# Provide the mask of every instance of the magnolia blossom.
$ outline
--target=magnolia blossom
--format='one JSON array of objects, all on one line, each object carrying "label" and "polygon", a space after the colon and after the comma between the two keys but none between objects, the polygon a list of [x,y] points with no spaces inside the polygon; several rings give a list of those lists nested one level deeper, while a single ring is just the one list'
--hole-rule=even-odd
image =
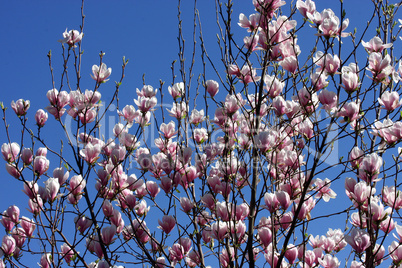
[{"label": "magnolia blossom", "polygon": [[149,98],[155,97],[158,91],[159,90],[155,89],[150,85],[144,85],[140,91],[137,87],[136,92],[138,96],[140,96],[144,97]]},{"label": "magnolia blossom", "polygon": [[316,12],[315,11],[313,16],[308,13],[306,15],[317,24],[320,31],[321,32],[317,35],[321,35],[327,38],[334,37],[338,37],[339,35],[343,37],[348,37],[349,33],[342,32],[348,27],[349,23],[349,19],[344,19],[340,28],[340,21],[339,19],[331,9],[325,9],[320,13]]},{"label": "magnolia blossom", "polygon": [[83,159],[90,164],[94,164],[98,159],[102,148],[101,147],[99,144],[92,145],[91,143],[88,143],[85,148],[80,150],[80,154]]},{"label": "magnolia blossom", "polygon": [[103,83],[109,80],[110,79],[106,79],[111,75],[112,69],[113,68],[107,68],[106,64],[104,63],[103,62],[100,66],[94,65],[92,67],[92,72],[91,77],[98,83]]},{"label": "magnolia blossom", "polygon": [[59,42],[68,44],[71,47],[75,47],[75,44],[81,41],[83,36],[83,32],[79,33],[79,31],[75,30],[73,30],[67,31],[67,27],[65,31],[63,34],[63,39],[60,39]]},{"label": "magnolia blossom", "polygon": [[182,82],[178,83],[176,83],[172,86],[170,86],[169,85],[168,90],[171,96],[175,99],[182,96],[185,92],[184,83]]},{"label": "magnolia blossom", "polygon": [[195,125],[196,126],[201,123],[205,120],[204,111],[203,109],[199,111],[195,109],[193,109],[190,116],[190,123]]},{"label": "magnolia blossom", "polygon": [[171,116],[177,119],[181,119],[185,117],[186,117],[187,113],[187,108],[188,110],[187,104],[184,102],[180,102],[182,103],[173,103],[173,107],[169,110],[168,108],[167,110]]},{"label": "magnolia blossom", "polygon": [[311,16],[313,15],[316,10],[315,2],[311,0],[307,0],[304,2],[301,0],[297,0],[296,5],[296,6],[299,11],[303,16],[303,17],[307,18],[307,14],[309,14]]},{"label": "magnolia blossom", "polygon": [[212,80],[208,80],[205,82],[206,90],[212,98],[213,97],[219,92],[219,85],[216,81]]},{"label": "magnolia blossom", "polygon": [[257,29],[258,25],[260,21],[260,13],[251,14],[248,19],[242,12],[241,14],[240,12],[238,25],[243,28],[246,28],[248,32],[252,32]]},{"label": "magnolia blossom", "polygon": [[165,215],[162,217],[162,221],[158,219],[159,226],[157,227],[163,230],[166,234],[168,234],[172,231],[176,224],[176,221],[174,217],[170,215]]},{"label": "magnolia blossom", "polygon": [[24,116],[27,112],[30,106],[30,102],[31,101],[27,100],[20,99],[15,102],[13,100],[11,103],[11,108],[13,109],[17,116]]},{"label": "magnolia blossom", "polygon": [[398,264],[399,265],[402,260],[402,246],[397,242],[395,241],[394,240],[388,248],[388,251],[394,264]]},{"label": "magnolia blossom", "polygon": [[350,233],[350,234],[345,236],[345,239],[348,244],[358,253],[360,253],[370,246],[370,237],[368,233],[366,231],[359,229],[354,228]]},{"label": "magnolia blossom", "polygon": [[383,42],[378,36],[374,36],[369,42],[362,41],[362,44],[365,49],[370,53],[375,52],[382,52],[384,49],[392,47],[393,43],[383,44]]},{"label": "magnolia blossom", "polygon": [[266,75],[264,77],[264,81],[265,85],[264,87],[268,92],[269,95],[272,99],[276,97],[280,94],[281,94],[283,89],[285,85],[285,82],[283,81],[279,81],[279,79],[275,76]]},{"label": "magnolia blossom", "polygon": [[3,143],[1,147],[1,152],[3,156],[3,159],[8,162],[15,162],[17,159],[20,152],[20,147],[18,143],[14,142],[12,143]]},{"label": "magnolia blossom", "polygon": [[316,198],[320,198],[322,197],[325,202],[327,202],[331,199],[329,198],[336,198],[337,194],[331,189],[329,188],[331,184],[331,182],[327,177],[324,181],[318,178],[315,181],[315,185],[318,192],[317,193]]},{"label": "magnolia blossom", "polygon": [[369,59],[369,67],[366,69],[371,71],[373,75],[373,80],[377,82],[383,82],[388,83],[389,81],[389,77],[392,73],[393,71],[393,67],[389,64],[391,64],[391,58],[389,54],[388,54],[383,57],[382,53],[376,52],[374,52],[370,54]]},{"label": "magnolia blossom", "polygon": [[377,99],[380,105],[384,107],[383,108],[390,112],[391,112],[402,105],[402,100],[400,100],[400,97],[397,91],[391,91],[393,92],[386,91],[380,96],[382,97]]},{"label": "magnolia blossom", "polygon": [[45,183],[45,187],[47,198],[52,202],[56,197],[60,188],[59,180],[56,178],[49,178],[48,180],[43,183]]},{"label": "magnolia blossom", "polygon": [[329,113],[330,113],[336,110],[338,99],[337,94],[334,92],[326,90],[328,89],[324,89],[319,93],[318,98],[321,104],[324,105],[321,107]]},{"label": "magnolia blossom", "polygon": [[283,59],[283,60],[279,62],[279,65],[283,67],[283,69],[287,70],[288,71],[293,74],[295,74],[297,70],[298,66],[298,61],[296,57],[294,56],[290,56]]}]

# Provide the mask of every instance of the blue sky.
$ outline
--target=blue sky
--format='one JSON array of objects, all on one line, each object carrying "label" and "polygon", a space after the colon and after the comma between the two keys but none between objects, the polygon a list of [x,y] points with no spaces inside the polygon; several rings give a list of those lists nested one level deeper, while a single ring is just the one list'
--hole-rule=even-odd
[{"label": "blue sky", "polygon": [[[92,64],[99,64],[99,51],[106,52],[103,62],[113,69],[110,81],[101,87],[102,98],[110,96],[114,88],[114,81],[120,80],[121,70],[121,60],[123,56],[130,60],[126,70],[126,77],[121,88],[121,105],[133,104],[132,99],[136,97],[135,88],[142,88],[142,78],[145,73],[146,83],[158,88],[160,79],[166,82],[165,89],[172,82],[170,64],[178,58],[177,1],[169,0],[142,1],[138,0],[110,1],[86,1],[84,8],[85,19],[83,45],[84,50],[82,70],[82,88],[94,89],[95,83],[90,77]],[[56,41],[62,38],[63,30],[79,29],[81,22],[81,1],[3,1],[0,11],[0,35],[2,39],[0,54],[0,100],[9,107],[12,100],[22,98],[31,100],[30,117],[31,121],[36,110],[47,106],[46,92],[52,87],[47,55],[51,49],[56,85],[58,85],[61,72],[61,45]],[[198,6],[202,22],[203,31],[208,51],[215,61],[219,62],[219,56],[216,52],[216,20],[213,0],[199,0]],[[21,191],[22,185],[13,181],[4,170],[2,178],[4,183],[0,189],[0,212],[12,204],[20,206],[23,216],[28,214],[24,209],[28,199]],[[369,17],[366,10],[371,10],[372,2],[365,0],[345,1],[346,16],[351,20],[347,32],[364,25]],[[233,13],[235,38],[239,43],[247,33],[236,24],[240,12],[248,15],[254,12],[251,1],[235,0]],[[192,41],[193,1],[183,0],[182,13],[186,45],[190,48]],[[11,126],[10,134],[14,137],[20,133],[14,113],[9,109],[7,115],[8,122]],[[316,1],[318,11],[328,7],[335,6],[334,1]],[[299,36],[299,44],[302,50],[309,46],[309,41]],[[7,141],[2,123],[0,129],[0,144]],[[375,35],[374,29],[370,29],[373,33],[366,35],[371,37]],[[334,8],[335,13],[339,16],[340,10]],[[198,65],[195,74],[202,71]],[[343,196],[344,192],[336,192]],[[301,22],[300,15],[297,22]]]}]

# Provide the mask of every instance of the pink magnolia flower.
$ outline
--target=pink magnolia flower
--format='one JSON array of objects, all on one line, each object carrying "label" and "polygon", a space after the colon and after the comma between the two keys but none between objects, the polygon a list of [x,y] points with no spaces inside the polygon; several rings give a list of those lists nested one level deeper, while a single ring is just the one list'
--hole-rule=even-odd
[{"label": "pink magnolia flower", "polygon": [[[310,119],[307,117],[306,119],[296,125],[296,128],[298,132],[304,136],[307,140],[312,138],[315,135],[314,130],[314,126]],[[289,153],[291,151],[286,151]],[[294,154],[295,152],[292,151]]]},{"label": "pink magnolia flower", "polygon": [[165,262],[165,257],[158,257],[156,261],[156,268],[162,268],[166,267]]},{"label": "pink magnolia flower", "polygon": [[93,145],[91,143],[87,143],[84,149],[81,149],[80,152],[81,157],[84,158],[85,161],[90,164],[94,164],[99,158],[99,153],[100,155],[102,148],[101,149],[101,145],[97,144]]},{"label": "pink magnolia flower", "polygon": [[69,190],[71,194],[76,195],[81,195],[84,188],[85,188],[86,184],[86,182],[81,175],[75,175],[70,179],[69,186],[70,186],[68,190]]},{"label": "pink magnolia flower", "polygon": [[141,201],[137,201],[137,203],[134,208],[135,211],[137,215],[141,217],[145,215],[149,212],[150,208],[147,204],[145,200],[143,198]]},{"label": "pink magnolia flower", "polygon": [[357,103],[352,101],[345,104],[341,109],[338,114],[338,116],[342,116],[345,118],[341,121],[346,122],[353,123],[354,126],[354,121],[360,118],[360,103]]},{"label": "pink magnolia flower", "polygon": [[242,12],[241,14],[240,12],[238,25],[243,28],[247,29],[248,32],[252,32],[257,29],[258,25],[260,21],[260,13],[251,14],[248,19]]},{"label": "pink magnolia flower", "polygon": [[361,83],[359,82],[358,71],[358,66],[354,63],[350,63],[349,66],[344,66],[341,71],[342,73],[342,82],[341,86],[344,88],[347,93],[351,93],[357,90]]},{"label": "pink magnolia flower", "polygon": [[381,157],[376,154],[377,153],[371,153],[373,154],[366,155],[363,159],[361,164],[359,168],[359,177],[366,182],[378,181],[377,177],[378,179],[379,172],[383,162]]},{"label": "pink magnolia flower", "polygon": [[381,96],[381,98],[378,98],[378,101],[381,106],[385,106],[383,108],[390,112],[391,112],[402,105],[402,99],[400,102],[400,97],[397,91],[389,92],[390,91],[385,91]]},{"label": "pink magnolia flower", "polygon": [[290,264],[294,264],[295,261],[298,256],[298,250],[296,246],[290,243],[287,246],[287,248],[285,254],[286,259],[288,260]]},{"label": "pink magnolia flower", "polygon": [[46,157],[47,155],[47,148],[44,147],[40,147],[36,150],[35,155],[36,156],[42,156]]},{"label": "pink magnolia flower", "polygon": [[[53,88],[54,89],[49,90],[46,95],[51,105],[58,108],[62,108],[72,102],[69,101],[74,101],[74,99],[70,100],[70,94],[65,91],[63,91],[59,92],[57,89]],[[73,94],[75,93],[70,93]]]},{"label": "pink magnolia flower", "polygon": [[110,218],[113,214],[114,208],[113,210],[113,206],[109,200],[104,200],[103,204],[102,205],[102,211],[106,218]]},{"label": "pink magnolia flower", "polygon": [[96,65],[93,65],[92,68],[92,73],[94,73],[90,76],[98,83],[103,83],[109,80],[110,79],[106,79],[111,75],[112,69],[113,68],[107,68],[106,64],[105,63],[101,63],[100,67]]},{"label": "pink magnolia flower", "polygon": [[137,112],[134,107],[135,106],[130,105],[126,105],[122,110],[123,111],[118,111],[119,115],[124,117],[124,120],[131,126],[136,118],[141,115],[140,114],[138,110]]},{"label": "pink magnolia flower", "polygon": [[8,162],[15,162],[17,159],[20,152],[20,147],[18,143],[14,142],[12,143],[3,143],[3,145],[1,147],[1,152],[3,156],[3,159]]},{"label": "pink magnolia flower", "polygon": [[337,71],[340,66],[340,60],[338,56],[337,55],[333,56],[330,54],[325,54],[321,51],[318,51],[315,55],[313,59],[316,65],[320,67],[317,71],[319,73],[324,69],[328,75],[334,75]]},{"label": "pink magnolia flower", "polygon": [[369,42],[362,41],[362,44],[365,49],[370,53],[375,52],[382,52],[384,49],[392,47],[393,43],[383,44],[383,42],[378,36],[374,36]]},{"label": "pink magnolia flower", "polygon": [[175,100],[183,95],[184,95],[185,91],[184,84],[183,82],[178,82],[180,83],[175,83],[172,87],[170,86],[169,85],[168,90],[170,94]]},{"label": "pink magnolia flower", "polygon": [[50,163],[48,159],[44,156],[36,156],[34,159],[33,168],[34,166],[34,172],[38,174],[39,176],[45,173],[49,168],[49,163]]},{"label": "pink magnolia flower", "polygon": [[398,265],[401,263],[402,259],[402,246],[397,242],[395,241],[394,240],[388,248],[388,251],[394,264],[397,265]]},{"label": "pink magnolia flower", "polygon": [[45,124],[48,118],[48,114],[42,109],[40,109],[36,112],[35,117],[36,124],[40,127],[43,127]]},{"label": "pink magnolia flower", "polygon": [[59,182],[57,178],[49,178],[48,180],[44,182],[45,186],[46,193],[48,198],[50,202],[53,202],[54,200],[57,196],[60,186]]},{"label": "pink magnolia flower", "polygon": [[291,224],[293,220],[294,217],[292,212],[288,211],[289,212],[284,213],[280,219],[280,226],[284,229],[286,230]]},{"label": "pink magnolia flower", "polygon": [[38,195],[39,196],[34,197],[34,199],[30,199],[28,202],[29,209],[27,210],[34,214],[36,215],[40,213],[42,210],[43,206],[43,202],[42,198]]},{"label": "pink magnolia flower", "polygon": [[182,103],[173,103],[173,107],[169,110],[170,109],[165,109],[169,112],[170,116],[171,116],[179,120],[186,117],[188,112],[187,113],[188,108],[186,103],[184,102],[180,102]]},{"label": "pink magnolia flower", "polygon": [[243,38],[244,46],[246,48],[250,51],[255,51],[260,49],[261,48],[257,47],[259,40],[259,35],[255,35],[251,36],[247,36]]},{"label": "pink magnolia flower", "polygon": [[340,266],[340,264],[339,260],[335,257],[329,254],[326,254],[322,259],[318,259],[318,261],[323,267],[324,268],[335,268]]},{"label": "pink magnolia flower", "polygon": [[316,72],[311,74],[310,76],[312,87],[314,91],[318,91],[328,86],[329,82],[327,81],[328,77],[326,73],[321,71],[316,71]]},{"label": "pink magnolia flower", "polygon": [[219,92],[219,86],[218,82],[217,82],[213,80],[208,80],[205,82],[206,90],[212,98]]},{"label": "pink magnolia flower", "polygon": [[391,145],[395,143],[400,137],[401,133],[400,125],[395,127],[393,122],[389,119],[385,119],[382,123],[378,121],[375,122],[374,125],[372,134],[379,136],[384,139],[387,143]]},{"label": "pink magnolia flower", "polygon": [[283,60],[279,62],[279,65],[283,67],[282,68],[288,71],[293,74],[295,74],[297,70],[298,66],[298,61],[296,57],[294,56],[290,56],[283,59]]},{"label": "pink magnolia flower", "polygon": [[369,186],[368,186],[366,182],[362,181],[360,182],[355,184],[352,192],[349,192],[351,198],[355,201],[360,205],[361,205],[367,202],[368,198],[373,194],[375,193],[375,189],[373,189]]},{"label": "pink magnolia flower", "polygon": [[31,149],[29,148],[24,148],[21,152],[21,156],[20,156],[22,161],[23,161],[25,165],[30,165],[32,163],[33,159],[33,153]]},{"label": "pink magnolia flower", "polygon": [[239,101],[236,95],[232,95],[228,94],[225,99],[224,108],[225,106],[225,112],[230,115],[234,114],[234,113],[240,109],[240,99]]},{"label": "pink magnolia flower", "polygon": [[377,82],[383,82],[388,83],[389,81],[389,76],[392,74],[393,68],[390,64],[391,64],[391,58],[389,54],[388,54],[383,57],[382,53],[376,52],[374,52],[370,54],[369,59],[369,65],[366,69],[371,71],[373,75],[373,80]]},{"label": "pink magnolia flower", "polygon": [[35,232],[36,227],[35,223],[33,219],[29,219],[26,217],[22,217],[20,223],[21,226],[25,233],[26,237],[32,237],[34,230]]},{"label": "pink magnolia flower", "polygon": [[156,182],[152,181],[148,181],[147,180],[146,185],[147,190],[151,197],[155,198],[158,193],[159,193],[160,189],[157,184]]},{"label": "pink magnolia flower", "polygon": [[349,23],[349,19],[345,19],[342,23],[341,28],[340,27],[340,21],[339,19],[334,13],[331,9],[324,9],[324,11],[322,11],[320,15],[319,24],[318,28],[320,31],[319,35],[321,35],[327,38],[334,37],[341,35],[342,37],[346,37],[350,34],[342,32],[348,27]]},{"label": "pink magnolia flower", "polygon": [[273,99],[281,94],[284,86],[285,86],[285,82],[281,81],[275,76],[266,75],[264,77],[264,81],[265,85],[264,87],[268,92],[269,97]]},{"label": "pink magnolia flower", "polygon": [[1,224],[4,226],[7,232],[11,232],[11,231],[14,227],[16,223],[12,221],[10,217],[7,212],[8,211],[4,211],[3,214],[2,218],[0,220]]},{"label": "pink magnolia flower", "polygon": [[235,211],[233,206],[231,203],[227,203],[223,201],[221,202],[217,202],[216,205],[215,210],[216,208],[216,216],[221,219],[221,220],[226,222],[234,218],[234,215]]},{"label": "pink magnolia flower", "polygon": [[251,67],[248,65],[244,65],[237,75],[237,77],[241,80],[239,81],[245,84],[252,83],[259,81],[261,77],[259,76],[257,76],[256,69]]},{"label": "pink magnolia flower", "polygon": [[316,198],[320,198],[322,197],[325,202],[327,202],[331,199],[329,198],[336,198],[337,194],[331,189],[329,188],[331,184],[331,182],[327,177],[324,181],[318,178],[316,179],[315,180],[315,185],[318,192],[317,193]]},{"label": "pink magnolia flower", "polygon": [[296,6],[299,11],[303,16],[303,17],[307,18],[307,14],[313,15],[316,10],[315,2],[311,0],[307,0],[304,2],[301,0],[297,0],[296,5]]},{"label": "pink magnolia flower", "polygon": [[46,253],[42,255],[40,261],[39,266],[42,268],[50,268],[51,266],[51,262],[52,264],[51,260],[52,258],[51,253]]},{"label": "pink magnolia flower", "polygon": [[276,10],[277,10],[282,6],[286,4],[286,2],[281,0],[253,0],[253,4],[257,11],[258,11],[264,14],[270,19],[272,19]]},{"label": "pink magnolia flower", "polygon": [[63,185],[67,180],[69,176],[69,171],[64,172],[64,167],[59,167],[61,168],[55,168],[53,171],[53,177],[57,178],[60,185]]},{"label": "pink magnolia flower", "polygon": [[185,259],[186,263],[189,267],[194,267],[198,266],[201,262],[201,259],[199,255],[196,251],[191,251],[187,256]]},{"label": "pink magnolia flower", "polygon": [[276,211],[279,207],[280,204],[277,198],[276,194],[272,193],[266,193],[264,196],[264,201],[267,209],[272,213]]},{"label": "pink magnolia flower", "polygon": [[194,139],[197,144],[200,144],[206,142],[208,138],[208,134],[207,129],[203,128],[196,128],[198,129],[194,129]]},{"label": "pink magnolia flower", "polygon": [[157,98],[155,97],[151,97],[139,96],[137,100],[134,100],[135,104],[137,105],[139,110],[143,113],[145,113],[149,111],[154,107],[156,106],[157,102]]},{"label": "pink magnolia flower", "polygon": [[13,101],[11,102],[11,106],[14,111],[18,117],[23,116],[26,114],[28,109],[29,109],[30,105],[30,101],[28,100],[27,100],[20,99],[15,102]]},{"label": "pink magnolia flower", "polygon": [[75,30],[73,30],[67,31],[67,28],[63,34],[63,39],[60,39],[59,42],[68,44],[71,47],[75,47],[75,44],[81,41],[83,36],[83,32],[79,33],[79,31]]},{"label": "pink magnolia flower", "polygon": [[401,191],[396,189],[395,186],[387,187],[389,186],[384,186],[382,189],[382,199],[384,203],[390,207],[395,208],[393,209],[399,210],[401,207],[402,209],[402,193]]},{"label": "pink magnolia flower", "polygon": [[272,241],[272,233],[269,227],[261,227],[259,228],[258,229],[258,236],[265,250]]},{"label": "pink magnolia flower", "polygon": [[177,263],[184,259],[185,255],[184,251],[183,246],[178,243],[176,243],[171,247],[169,249],[169,259],[171,263],[171,265],[175,266]]},{"label": "pink magnolia flower", "polygon": [[220,241],[227,237],[228,233],[228,225],[227,223],[222,221],[217,221],[219,222],[214,222],[211,226],[211,233],[212,237]]},{"label": "pink magnolia flower", "polygon": [[171,120],[168,124],[164,123],[161,124],[159,129],[167,140],[168,139],[175,137],[173,136],[179,132],[175,130],[175,123],[172,121]]},{"label": "pink magnolia flower", "polygon": [[59,120],[64,114],[66,110],[65,108],[58,108],[51,106],[47,106],[45,109],[52,115],[54,116],[56,120]]},{"label": "pink magnolia flower", "polygon": [[338,98],[336,93],[334,92],[326,90],[328,89],[324,89],[319,93],[318,98],[321,104],[323,105],[322,108],[323,109],[330,113],[331,112],[336,110],[336,107],[338,102]]},{"label": "pink magnolia flower", "polygon": [[249,212],[250,212],[249,206],[245,203],[243,203],[239,205],[236,205],[236,220],[241,221],[242,221],[247,217],[249,216]]},{"label": "pink magnolia flower", "polygon": [[23,247],[27,237],[26,236],[24,230],[21,228],[14,228],[12,231],[12,236],[14,239],[16,243],[16,249],[14,252],[14,256],[17,255],[18,257],[19,253],[19,250]]},{"label": "pink magnolia flower", "polygon": [[116,233],[116,226],[112,224],[112,225],[105,227],[102,228],[101,232],[102,240],[105,245],[109,245],[116,239],[113,239],[113,238]]},{"label": "pink magnolia flower", "polygon": [[74,253],[73,249],[69,246],[67,245],[69,244],[64,243],[61,247],[61,254],[65,260],[68,264],[70,263],[75,253]]},{"label": "pink magnolia flower", "polygon": [[203,109],[199,111],[195,109],[193,109],[190,116],[190,123],[195,125],[196,126],[201,123],[205,120],[204,111]]},{"label": "pink magnolia flower", "polygon": [[158,91],[159,90],[155,89],[150,85],[144,85],[140,91],[137,87],[136,92],[138,96],[140,96],[144,97],[149,98],[155,97]]},{"label": "pink magnolia flower", "polygon": [[3,252],[6,256],[8,256],[12,255],[16,247],[16,243],[15,239],[11,236],[6,235],[4,236],[3,236],[1,248]]},{"label": "pink magnolia flower", "polygon": [[84,214],[83,216],[74,218],[75,226],[76,224],[76,229],[82,234],[84,234],[87,229],[92,225],[92,220],[88,219]]},{"label": "pink magnolia flower", "polygon": [[358,168],[363,158],[364,152],[357,146],[353,148],[349,154],[349,160],[353,169],[354,169]]},{"label": "pink magnolia flower", "polygon": [[185,213],[189,213],[194,207],[194,203],[189,199],[186,197],[181,197],[180,199],[180,203],[182,208]]}]

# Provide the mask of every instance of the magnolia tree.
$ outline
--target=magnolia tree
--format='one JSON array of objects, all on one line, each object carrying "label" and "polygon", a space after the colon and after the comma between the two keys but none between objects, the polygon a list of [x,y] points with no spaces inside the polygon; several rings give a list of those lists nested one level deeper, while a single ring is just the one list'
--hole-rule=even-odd
[{"label": "magnolia tree", "polygon": [[[398,145],[402,138],[401,99],[402,70],[400,33],[402,21],[395,16],[399,7],[380,0],[373,0],[373,13],[365,28],[350,32],[341,0],[339,15],[330,9],[316,10],[315,2],[298,0],[295,5],[276,0],[253,0],[254,14],[233,14],[231,0],[216,5],[219,59],[209,54],[203,38],[198,11],[194,12],[194,35],[201,40],[200,53],[196,53],[196,41],[190,50],[191,64],[186,66],[180,7],[179,12],[179,67],[172,66],[171,86],[145,84],[137,90],[133,101],[119,100],[119,93],[128,61],[123,58],[122,68],[115,85],[110,80],[112,69],[106,66],[104,53],[100,53],[100,62],[92,67],[93,90],[82,89],[81,80],[90,78],[81,74],[83,28],[63,32],[61,78],[53,74],[52,55],[48,55],[54,88],[47,91],[42,110],[30,111],[30,100],[20,99],[11,103],[12,113],[2,104],[6,139],[1,147],[6,169],[25,194],[27,211],[12,204],[1,214],[1,223],[6,230],[2,239],[0,267],[31,267],[37,263],[42,267],[276,267],[373,267],[383,265],[398,267],[402,262],[402,222],[399,212],[402,207],[402,195],[398,178],[401,149]],[[111,107],[116,107],[119,121],[113,128],[114,137],[106,139],[101,133],[102,120],[111,113]],[[314,47],[299,47],[298,38],[315,40]],[[8,124],[19,120],[13,127],[21,130],[19,138],[11,135]],[[242,27],[244,35],[240,38],[231,34],[234,27]],[[111,99],[101,99],[102,91],[114,89]],[[62,141],[61,146],[50,145],[55,136]],[[198,74],[193,66],[198,60],[203,68]],[[150,132],[156,138],[149,141]],[[336,197],[346,196],[339,202]]]}]

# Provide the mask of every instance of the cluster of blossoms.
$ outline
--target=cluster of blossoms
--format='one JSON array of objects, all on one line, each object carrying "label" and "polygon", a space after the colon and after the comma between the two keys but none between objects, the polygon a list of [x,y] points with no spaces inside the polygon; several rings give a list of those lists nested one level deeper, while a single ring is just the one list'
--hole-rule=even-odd
[{"label": "cluster of blossoms", "polygon": [[[216,256],[222,267],[231,267],[240,260],[252,264],[261,256],[270,266],[287,268],[292,266],[333,268],[341,266],[336,254],[350,245],[355,255],[350,267],[361,268],[369,261],[379,266],[386,257],[384,243],[385,237],[395,230],[398,235],[388,248],[388,254],[395,266],[402,263],[402,228],[394,220],[402,205],[402,194],[397,185],[385,186],[378,193],[375,189],[385,165],[382,153],[402,140],[402,124],[391,115],[402,105],[399,94],[391,85],[402,81],[402,60],[397,67],[392,66],[393,59],[387,52],[393,44],[383,42],[378,36],[361,43],[368,55],[366,68],[360,69],[355,62],[343,62],[327,45],[350,35],[344,32],[349,23],[348,19],[340,20],[330,8],[318,13],[314,2],[298,0],[295,6],[324,43],[325,49],[311,52],[309,69],[300,63],[301,51],[295,36],[297,22],[277,11],[286,3],[280,0],[252,0],[256,12],[248,17],[240,13],[238,25],[247,30],[242,53],[248,57],[244,64],[227,61],[226,70],[230,88],[226,96],[219,96],[220,86],[216,80],[204,80],[201,84],[217,106],[211,118],[204,110],[190,109],[189,88],[184,82],[173,83],[167,89],[173,100],[167,112],[171,118],[158,126],[158,137],[153,140],[154,148],[139,140],[155,115],[158,90],[147,84],[137,91],[133,103],[118,109],[119,123],[113,123],[113,136],[107,140],[98,133],[101,99],[99,89],[108,79],[112,71],[103,63],[92,67],[92,79],[96,80],[95,90],[48,91],[46,95],[50,103],[45,109],[63,126],[61,119],[65,114],[77,122],[76,147],[68,135],[69,145],[73,150],[77,166],[52,150],[61,161],[51,174],[48,147],[22,148],[15,142],[3,143],[1,150],[8,173],[23,183],[23,192],[29,197],[28,206],[36,220],[20,217],[19,207],[11,206],[3,212],[0,221],[7,233],[2,240],[1,250],[6,260],[19,259],[38,224],[48,219],[53,228],[38,228],[38,235],[51,229],[57,241],[49,251],[45,246],[39,264],[42,268],[54,266],[56,257],[72,266],[83,260],[88,252],[99,260],[85,266],[96,268],[113,267],[110,262],[119,259],[118,254],[135,244],[144,255],[139,257],[158,268],[179,265],[204,267],[208,256]],[[346,161],[339,160],[355,177],[345,178],[345,193],[352,203],[348,217],[351,230],[329,229],[324,236],[308,234],[307,223],[314,219],[312,211],[321,203],[333,202],[337,195],[330,185],[339,178],[318,178],[327,168],[320,169],[325,155],[329,150],[331,126],[336,124],[345,130],[349,124],[353,130],[354,146]],[[361,72],[368,72],[374,86],[381,85],[376,110],[386,110],[386,118],[378,119],[371,125],[372,145],[379,136],[378,150],[371,150],[356,137],[363,133],[364,97],[359,97],[364,77]],[[63,214],[68,201],[76,230],[74,236],[59,236],[57,225],[64,220],[54,215]],[[75,49],[84,35],[75,30],[65,31],[61,42],[68,45],[68,50]],[[31,102],[21,99],[10,104],[17,116],[25,119]],[[40,108],[34,116],[39,129],[45,126],[49,115]],[[249,58],[255,54],[265,62],[261,74]],[[129,174],[127,166],[133,160],[137,165],[137,174]],[[298,241],[295,234],[297,226],[302,226],[303,241]],[[34,176],[30,182],[25,178],[30,170]],[[328,85],[337,80],[339,84],[334,90]],[[243,91],[237,92],[235,86],[243,86]],[[323,126],[326,121],[330,125],[326,130]],[[319,151],[314,156],[311,147]],[[95,200],[89,200],[94,191]],[[0,268],[6,265],[0,259]],[[44,144],[40,137],[32,136]],[[82,247],[86,253],[79,255]],[[324,119],[317,119],[322,112]]]}]

